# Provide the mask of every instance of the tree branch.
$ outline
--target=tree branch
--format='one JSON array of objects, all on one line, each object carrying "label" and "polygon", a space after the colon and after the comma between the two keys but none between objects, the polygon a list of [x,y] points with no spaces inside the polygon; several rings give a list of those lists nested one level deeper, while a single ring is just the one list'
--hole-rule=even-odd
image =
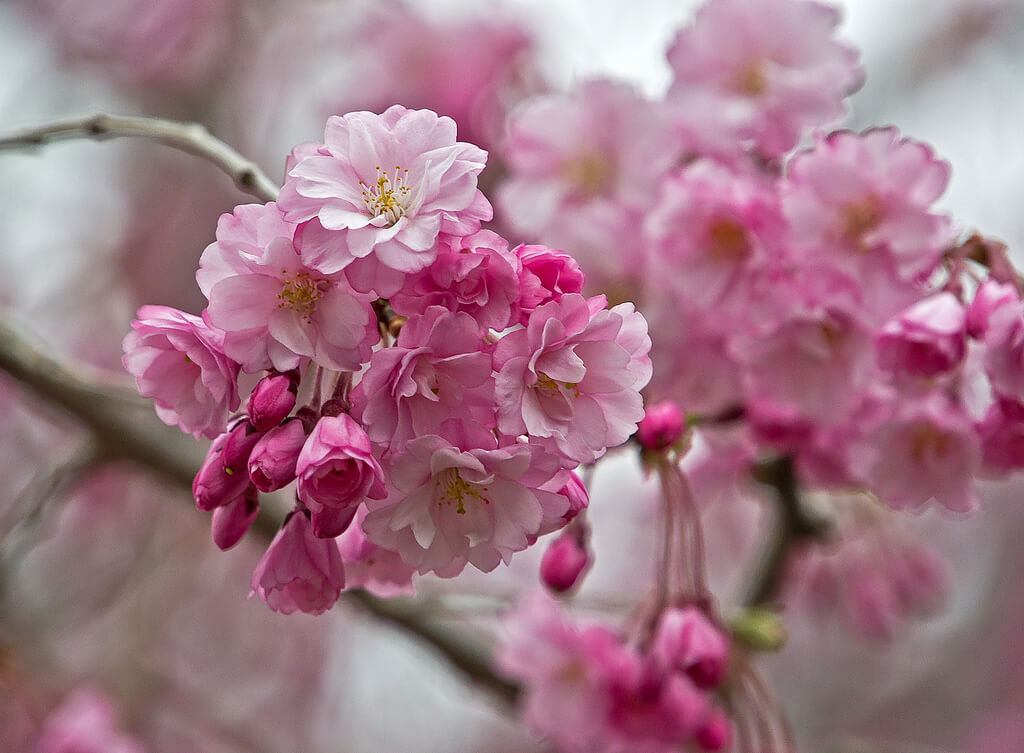
[{"label": "tree branch", "polygon": [[[0,367],[45,401],[61,407],[92,432],[98,457],[102,460],[129,460],[154,471],[170,483],[191,490],[192,480],[203,459],[201,445],[158,420],[147,403],[133,393],[99,377],[94,368],[62,361],[46,354],[43,347],[33,343],[33,339],[0,315]],[[457,634],[427,618],[423,606],[408,600],[382,600],[362,591],[351,591],[342,596],[382,619],[404,629],[431,646],[467,677],[489,688],[504,700],[514,701],[520,688],[494,674],[486,647],[468,636]],[[276,534],[281,522],[279,515],[263,506],[253,527],[268,541]]]},{"label": "tree branch", "polygon": [[766,549],[744,602],[747,608],[767,605],[776,598],[780,590],[789,558],[795,548],[806,541],[824,538],[830,529],[829,521],[810,513],[800,499],[798,484],[792,458],[787,456],[759,463],[753,470],[757,480],[775,489],[779,502],[779,515],[774,534]]},{"label": "tree branch", "polygon": [[240,190],[265,202],[274,201],[280,189],[257,165],[214,136],[203,125],[146,117],[97,114],[90,116],[59,121],[37,127],[24,129],[0,137],[0,151],[39,147],[53,142],[74,139],[89,139],[100,141],[122,137],[141,138],[157,142],[202,158],[214,164],[229,176]]}]

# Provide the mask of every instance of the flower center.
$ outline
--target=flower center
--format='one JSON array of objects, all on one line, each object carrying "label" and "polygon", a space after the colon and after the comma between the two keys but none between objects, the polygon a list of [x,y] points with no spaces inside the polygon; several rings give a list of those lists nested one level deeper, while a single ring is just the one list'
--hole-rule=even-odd
[{"label": "flower center", "polygon": [[843,225],[842,229],[843,237],[846,241],[858,248],[863,250],[867,249],[865,238],[866,235],[876,229],[882,220],[882,213],[874,199],[869,198],[863,201],[853,203],[845,207],[842,216]]},{"label": "flower center", "polygon": [[749,253],[750,247],[744,227],[738,223],[728,218],[718,218],[710,224],[707,233],[710,254],[713,259],[734,259],[746,257]]},{"label": "flower center", "polygon": [[565,163],[562,169],[566,179],[577,187],[581,194],[587,197],[592,197],[604,195],[610,191],[614,177],[613,167],[607,156],[597,152],[587,152]]},{"label": "flower center", "polygon": [[543,372],[537,372],[537,383],[533,386],[544,394],[549,396],[560,395],[567,396],[568,391],[572,393],[574,397],[580,397],[580,391],[578,387],[578,383],[568,382],[562,382],[553,379]]},{"label": "flower center", "polygon": [[409,171],[396,164],[394,178],[385,170],[376,165],[377,178],[373,185],[368,185],[360,179],[363,200],[369,212],[375,217],[385,216],[389,226],[394,225],[405,214],[406,210],[404,203],[412,189],[406,183]]},{"label": "flower center", "polygon": [[461,476],[457,468],[447,468],[435,477],[436,497],[439,506],[450,505],[456,505],[456,513],[462,515],[466,514],[465,504],[466,498],[476,499],[484,504],[491,504],[487,495],[488,487],[465,481]]},{"label": "flower center", "polygon": [[330,285],[329,281],[321,278],[314,278],[308,272],[302,271],[291,277],[285,277],[284,285],[278,295],[279,300],[278,308],[289,308],[299,313],[307,320],[315,310],[319,300],[328,289]]},{"label": "flower center", "polygon": [[764,60],[754,60],[745,65],[736,75],[732,83],[733,90],[742,95],[753,98],[759,96],[765,92],[768,84]]}]

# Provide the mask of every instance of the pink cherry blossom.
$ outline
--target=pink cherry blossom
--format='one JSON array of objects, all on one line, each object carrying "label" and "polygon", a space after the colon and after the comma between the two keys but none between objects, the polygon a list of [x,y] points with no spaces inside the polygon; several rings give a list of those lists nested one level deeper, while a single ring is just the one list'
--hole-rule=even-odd
[{"label": "pink cherry blossom", "polygon": [[156,412],[162,421],[196,437],[203,435],[213,438],[223,431],[229,412],[237,408],[240,402],[237,385],[238,365],[223,352],[223,334],[209,326],[203,319],[169,307],[148,305],[139,309],[137,319],[132,322],[133,330],[123,340],[124,357],[122,361],[126,370],[134,376],[140,396],[154,398]]},{"label": "pink cherry blossom", "polygon": [[674,445],[682,438],[686,425],[686,417],[682,410],[675,402],[666,400],[645,407],[645,417],[638,424],[636,435],[636,439],[645,450],[654,451],[664,450]]},{"label": "pink cherry blossom", "polygon": [[214,543],[222,550],[228,550],[237,544],[252,525],[259,511],[259,495],[251,485],[243,495],[224,505],[217,507],[213,512],[211,523],[211,532]]},{"label": "pink cherry blossom", "polygon": [[490,219],[490,207],[477,189],[477,177],[486,163],[486,152],[471,144],[456,141],[456,122],[428,110],[410,110],[396,104],[380,115],[360,111],[328,119],[322,152],[300,160],[291,171],[279,199],[289,221],[303,222],[316,217],[325,229],[335,231],[334,245],[320,244],[303,258],[310,266],[328,275],[340,271],[353,260],[373,255],[383,266],[402,272],[415,272],[431,264],[436,256],[436,241],[441,231],[469,233],[479,228],[479,221]]},{"label": "pink cherry blossom", "polygon": [[1020,295],[1015,285],[1008,283],[1002,283],[989,277],[978,288],[966,314],[966,325],[968,334],[972,337],[979,339],[985,338],[992,315],[1000,308],[1006,304],[1015,303],[1020,300]]},{"label": "pink cherry blossom", "polygon": [[893,278],[893,285],[919,281],[932,272],[952,238],[949,218],[932,210],[933,203],[944,191],[949,179],[950,165],[935,157],[929,146],[901,137],[896,128],[882,128],[856,133],[841,130],[818,139],[813,148],[798,153],[789,164],[787,179],[781,187],[784,211],[791,225],[790,243],[805,260],[822,264],[862,280],[877,278],[879,268]]},{"label": "pink cherry blossom", "polygon": [[143,753],[144,749],[140,743],[123,731],[116,710],[107,696],[97,689],[82,686],[72,692],[57,709],[46,718],[36,751],[40,753]]},{"label": "pink cherry blossom", "polygon": [[520,291],[515,259],[509,252],[507,242],[491,231],[482,230],[469,236],[444,240],[440,244],[437,257],[431,265],[418,273],[408,275],[401,290],[390,298],[390,303],[397,313],[408,316],[421,314],[432,305],[442,306],[451,311],[462,311],[472,315],[482,329],[504,330],[511,323]]},{"label": "pink cherry blossom", "polygon": [[238,498],[250,484],[249,476],[245,471],[244,461],[230,466],[225,463],[224,450],[232,433],[226,432],[217,437],[209,448],[203,463],[193,480],[192,491],[199,510],[211,511]]},{"label": "pink cherry blossom", "polygon": [[905,376],[934,377],[952,370],[963,361],[966,350],[966,323],[964,307],[951,293],[943,292],[922,300],[884,325],[876,340],[879,366],[883,369]]},{"label": "pink cherry blossom", "polygon": [[302,420],[292,420],[268,430],[255,444],[247,462],[248,474],[254,485],[260,492],[271,492],[282,488],[296,479],[296,465],[302,449],[306,441],[306,434]]},{"label": "pink cherry blossom", "polygon": [[1008,400],[1024,403],[1024,303],[1014,301],[996,309],[989,318],[989,325],[985,335],[984,367],[996,395]]},{"label": "pink cherry blossom", "polygon": [[675,77],[668,97],[680,104],[688,122],[708,119],[735,139],[752,142],[757,150],[767,156],[779,156],[796,145],[804,129],[836,122],[846,111],[842,100],[860,86],[863,76],[856,51],[833,38],[840,17],[835,7],[803,0],[711,0],[700,7],[692,23],[678,33],[667,55]]},{"label": "pink cherry blossom", "polygon": [[290,414],[295,405],[297,380],[286,374],[277,374],[263,378],[256,386],[250,396],[247,408],[248,418],[255,428],[265,431],[277,426]]},{"label": "pink cherry blossom", "polygon": [[362,422],[373,441],[399,450],[414,437],[438,432],[442,423],[454,417],[474,420],[489,428],[495,424],[491,349],[485,342],[478,323],[468,313],[453,313],[439,306],[432,306],[421,316],[410,320],[404,325],[395,345],[375,352],[370,359],[370,365],[352,394],[353,414]]},{"label": "pink cherry blossom", "polygon": [[335,541],[314,536],[311,523],[305,512],[300,510],[292,512],[273,540],[254,571],[251,585],[252,591],[274,611],[289,614],[299,611],[311,614],[320,614],[333,607],[345,585],[345,572]]},{"label": "pink cherry blossom", "polygon": [[730,648],[728,639],[722,629],[710,621],[703,611],[693,606],[680,608],[674,607],[664,610],[659,619],[652,651],[664,667],[683,670],[699,688],[709,689],[718,686],[725,678],[728,667]]},{"label": "pink cherry blossom", "polygon": [[568,461],[589,462],[601,456],[608,447],[619,445],[632,434],[644,413],[639,392],[651,377],[650,346],[646,321],[629,302],[605,310],[603,297],[588,299],[573,293],[535,309],[524,329],[508,333],[498,343],[495,353],[498,428],[511,437],[522,434],[549,439]]},{"label": "pink cherry blossom", "polygon": [[367,297],[350,290],[341,275],[325,275],[304,265],[293,243],[293,229],[279,219],[277,207],[271,203],[261,210],[242,215],[242,222],[250,224],[250,235],[258,237],[261,224],[287,234],[273,237],[257,256],[250,253],[251,249],[235,240],[210,244],[200,260],[200,283],[210,302],[206,312],[212,324],[225,332],[224,347],[249,373],[272,368],[281,371],[293,370],[311,358],[324,367],[336,370],[357,371],[380,334]]},{"label": "pink cherry blossom", "polygon": [[530,315],[538,306],[553,300],[560,300],[565,294],[582,293],[585,282],[585,275],[575,260],[568,254],[563,251],[540,245],[529,245],[521,244],[511,251],[520,262],[520,289],[518,303],[520,322],[525,325]]},{"label": "pink cherry blossom", "polygon": [[446,578],[460,572],[467,562],[487,573],[503,561],[507,564],[514,553],[527,548],[531,537],[561,528],[568,505],[567,497],[546,488],[563,483],[557,460],[533,445],[517,444],[502,448],[461,450],[440,436],[431,435],[415,438],[389,464],[390,495],[384,501],[367,500],[369,512],[363,527],[368,537],[377,544],[400,553],[405,561],[422,573],[433,571]]},{"label": "pink cherry blossom", "polygon": [[550,543],[541,561],[540,574],[542,583],[554,592],[560,593],[572,589],[577,583],[583,573],[591,562],[583,537],[575,531],[566,530]]},{"label": "pink cherry blossom", "polygon": [[296,467],[297,479],[297,496],[309,507],[313,517],[313,529],[317,536],[332,538],[343,532],[351,522],[360,504],[367,499],[382,499],[387,496],[382,468],[373,455],[373,448],[363,428],[347,414],[321,417],[301,449]]},{"label": "pink cherry blossom", "polygon": [[405,563],[398,553],[379,546],[368,539],[361,528],[367,514],[366,505],[360,505],[351,524],[336,540],[345,568],[347,588],[362,588],[383,599],[401,595],[410,595],[414,594],[413,577],[416,569]]}]

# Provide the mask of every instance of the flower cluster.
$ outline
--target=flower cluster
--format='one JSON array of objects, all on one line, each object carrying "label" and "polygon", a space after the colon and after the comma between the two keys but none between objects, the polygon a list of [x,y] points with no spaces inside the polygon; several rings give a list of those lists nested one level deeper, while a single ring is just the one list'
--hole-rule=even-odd
[{"label": "flower cluster", "polygon": [[505,621],[507,636],[497,661],[502,670],[525,684],[525,716],[531,727],[569,753],[611,753],[630,749],[655,753],[677,751],[690,744],[703,751],[727,751],[732,737],[731,723],[716,702],[713,691],[722,684],[729,666],[730,638],[699,608],[691,605],[673,606],[661,611],[652,634],[638,645],[629,645],[621,636],[599,624],[580,624],[571,620],[553,600],[536,596],[523,602]]},{"label": "flower cluster", "polygon": [[[288,177],[277,203],[239,206],[219,222],[215,241],[203,252],[196,280],[209,303],[200,318],[162,307],[144,307],[125,341],[124,363],[165,421],[215,440],[193,486],[198,508],[213,511],[213,539],[224,549],[236,544],[258,514],[259,496],[295,483],[296,505],[253,575],[253,591],[277,611],[321,612],[331,606],[347,583],[392,592],[408,590],[413,572],[454,576],[468,564],[488,572],[544,534],[562,528],[587,502],[571,470],[627,440],[644,414],[640,391],[652,376],[646,321],[629,302],[609,307],[604,296],[583,296],[584,274],[569,254],[542,246],[511,247],[501,236],[480,227],[493,211],[476,184],[487,155],[474,145],[457,141],[452,119],[395,105],[381,114],[357,112],[328,120],[324,143],[298,145],[288,160]],[[239,416],[238,373],[262,375]]]}]

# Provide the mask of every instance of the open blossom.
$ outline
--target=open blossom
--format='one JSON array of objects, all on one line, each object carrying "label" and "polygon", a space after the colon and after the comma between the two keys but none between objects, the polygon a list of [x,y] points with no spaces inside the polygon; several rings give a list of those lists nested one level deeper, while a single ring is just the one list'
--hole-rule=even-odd
[{"label": "open blossom", "polygon": [[370,512],[363,525],[368,538],[382,546],[400,553],[405,561],[423,573],[433,571],[446,578],[461,572],[467,561],[485,573],[503,561],[507,564],[515,552],[525,549],[533,537],[561,528],[569,499],[556,491],[564,485],[564,475],[555,458],[531,445],[519,444],[493,449],[460,449],[438,435],[414,438],[389,464],[388,477],[392,487],[386,500],[366,502]]},{"label": "open blossom", "polygon": [[252,577],[251,590],[274,611],[289,614],[299,611],[311,614],[321,614],[335,604],[345,584],[344,566],[335,541],[314,536],[311,523],[304,511],[299,510],[290,514],[256,567]]},{"label": "open blossom", "polygon": [[708,120],[740,141],[752,141],[758,151],[768,156],[779,156],[796,145],[804,129],[828,124],[841,118],[845,111],[843,99],[861,85],[862,77],[855,50],[833,39],[840,15],[834,7],[804,0],[711,0],[700,7],[691,25],[680,30],[667,54],[675,77],[668,98],[681,104],[680,112],[690,121]]},{"label": "open blossom", "polygon": [[324,145],[317,153],[304,157],[293,167],[279,200],[288,220],[301,223],[316,217],[323,228],[334,232],[334,244],[322,243],[303,257],[310,266],[326,274],[338,273],[353,261],[373,254],[378,262],[391,269],[406,273],[421,270],[435,260],[437,236],[443,232],[467,234],[479,229],[479,221],[490,219],[491,209],[477,188],[477,177],[485,165],[487,153],[472,144],[456,141],[456,122],[428,110],[412,110],[395,104],[382,114],[356,112],[328,119]]},{"label": "open blossom", "polygon": [[560,300],[562,296],[572,293],[582,293],[585,282],[585,275],[573,257],[563,251],[540,245],[529,245],[521,244],[512,250],[513,255],[518,259],[521,267],[518,305],[520,322],[525,325],[531,313],[539,306],[553,300]]},{"label": "open blossom", "polygon": [[498,429],[508,436],[526,435],[549,439],[567,460],[587,463],[601,456],[607,448],[623,443],[632,433],[644,413],[640,391],[651,377],[650,346],[646,320],[628,302],[606,310],[603,296],[587,299],[574,293],[535,309],[525,328],[506,334],[498,343],[495,353],[496,393],[499,408]]},{"label": "open blossom", "polygon": [[416,570],[406,563],[398,553],[380,546],[368,539],[362,529],[362,523],[367,513],[366,506],[360,505],[351,524],[336,540],[345,568],[347,588],[361,588],[381,598],[389,598],[400,595],[412,595],[415,591],[412,580]]},{"label": "open blossom", "polygon": [[346,413],[335,416],[324,416],[318,422],[299,453],[296,469],[297,479],[297,494],[312,513],[313,529],[317,536],[332,538],[340,534],[349,526],[360,504],[367,499],[382,499],[387,496],[382,468],[373,456],[371,443],[362,427]]},{"label": "open blossom", "polygon": [[140,308],[137,319],[132,322],[133,331],[124,337],[124,368],[135,377],[140,395],[154,399],[156,414],[167,424],[176,425],[184,432],[213,438],[223,431],[230,411],[236,409],[240,402],[237,385],[238,365],[223,352],[223,335],[200,318],[169,307],[148,305]]},{"label": "open blossom", "polygon": [[444,240],[440,244],[437,257],[431,265],[418,273],[408,275],[400,292],[390,297],[390,303],[397,313],[408,316],[422,313],[431,305],[443,306],[451,311],[462,311],[471,314],[481,328],[502,331],[511,323],[520,289],[515,257],[510,254],[507,242],[491,231],[482,230],[469,236]]},{"label": "open blossom", "polygon": [[352,393],[353,413],[366,428],[372,441],[398,449],[414,437],[439,432],[441,424],[454,417],[474,420],[489,428],[494,424],[494,410],[491,348],[485,343],[479,325],[469,314],[451,312],[441,306],[432,306],[421,316],[409,320],[403,327],[396,343],[391,347],[379,350],[372,355],[369,367]]},{"label": "open blossom", "polygon": [[[367,358],[378,335],[376,320],[367,298],[352,291],[340,275],[325,275],[304,265],[293,243],[293,228],[280,221],[278,208],[270,202],[262,210],[241,215],[243,222],[259,223],[278,228],[283,235],[274,236],[262,249],[247,248],[233,238],[228,242],[211,244],[203,253],[197,277],[210,302],[206,312],[212,324],[225,332],[224,347],[249,373],[272,368],[282,372],[295,369],[311,357],[324,367],[355,372]],[[258,228],[251,233],[258,239]]]},{"label": "open blossom", "polygon": [[787,178],[781,187],[784,211],[791,226],[791,244],[806,261],[819,263],[861,280],[877,279],[880,270],[902,284],[920,281],[935,268],[951,237],[950,221],[946,216],[932,211],[932,205],[947,187],[951,166],[936,157],[927,145],[901,137],[896,128],[878,128],[859,133],[840,130],[818,140],[811,149],[798,153],[789,164]]}]

